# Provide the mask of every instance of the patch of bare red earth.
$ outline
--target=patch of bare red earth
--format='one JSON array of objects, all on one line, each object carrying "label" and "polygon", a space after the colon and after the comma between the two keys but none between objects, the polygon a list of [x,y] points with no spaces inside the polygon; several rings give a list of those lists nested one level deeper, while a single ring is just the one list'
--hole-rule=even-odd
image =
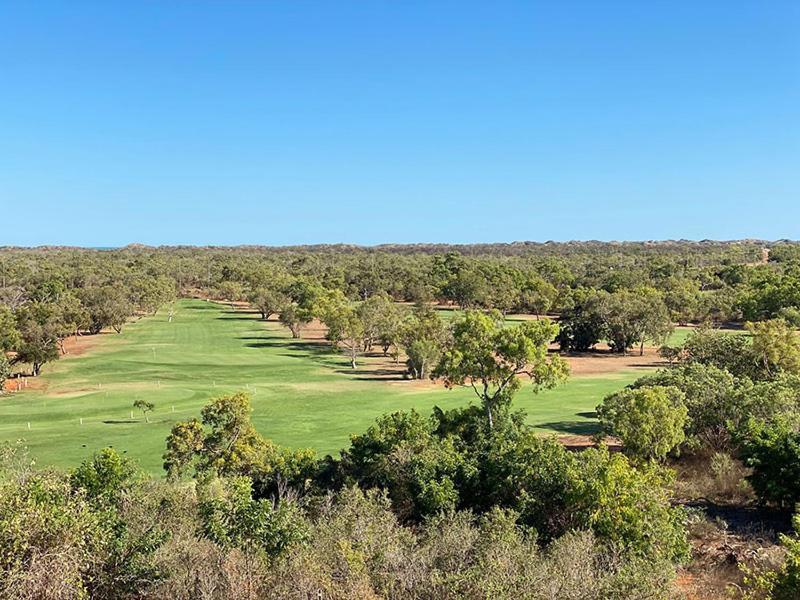
[{"label": "patch of bare red earth", "polygon": [[[112,334],[104,332],[100,334],[89,336],[73,336],[65,340],[63,344],[63,354],[60,355],[59,360],[63,360],[82,355],[97,344],[100,336]],[[4,392],[13,392],[35,390],[44,390],[47,386],[45,380],[40,377],[25,376],[24,374],[18,374],[5,382],[4,387]]]}]

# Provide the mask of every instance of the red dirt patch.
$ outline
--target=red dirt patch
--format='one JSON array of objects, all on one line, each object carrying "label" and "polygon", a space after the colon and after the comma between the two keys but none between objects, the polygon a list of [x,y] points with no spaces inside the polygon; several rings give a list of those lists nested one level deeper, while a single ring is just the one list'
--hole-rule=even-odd
[{"label": "red dirt patch", "polygon": [[[592,436],[584,435],[566,435],[557,437],[558,441],[567,449],[577,451],[589,448],[597,448],[598,444],[594,440]],[[604,440],[606,445],[611,452],[616,452],[621,451],[622,447],[620,441],[615,438],[608,437]]]},{"label": "red dirt patch", "polygon": [[[625,355],[614,353],[600,345],[596,351],[577,353],[562,353],[561,355],[569,364],[572,376],[587,376],[608,374],[631,369],[651,369],[661,367],[666,364],[659,356],[657,347],[648,346],[644,347],[644,354],[640,356],[638,349]],[[411,387],[429,387],[435,384],[429,381],[406,380],[404,376],[406,370],[403,358],[398,363],[390,356],[384,357],[381,352],[371,352],[359,357],[359,366],[356,372],[371,379],[397,383]],[[326,336],[326,326],[316,319],[302,328],[300,341],[308,343],[327,344]],[[244,312],[253,312],[246,303],[240,302],[232,303],[219,303],[228,306],[235,305],[237,310]],[[277,316],[272,316],[267,322],[278,323]],[[554,344],[550,350],[557,351],[558,347]],[[535,318],[527,314],[530,319]]]},{"label": "red dirt patch", "polygon": [[656,347],[645,347],[644,354],[640,356],[638,351],[623,355],[602,350],[578,353],[562,353],[562,357],[566,359],[571,369],[571,376],[581,376],[607,374],[630,369],[650,369],[660,367],[666,364],[658,354]]},{"label": "red dirt patch", "polygon": [[[105,335],[111,335],[111,332],[103,332],[97,335],[72,336],[64,340],[63,345],[64,354],[60,354],[59,360],[67,360],[70,358],[80,356],[94,347],[100,340],[100,336]],[[21,392],[37,390],[38,391],[44,390],[48,387],[46,381],[40,377],[33,377],[18,373],[17,376],[8,379],[3,386],[4,392]]]},{"label": "red dirt patch", "polygon": [[100,334],[96,335],[72,336],[64,341],[63,346],[64,354],[62,354],[61,358],[80,356],[95,346],[100,341],[100,337],[104,335],[111,335],[111,332],[101,332]]}]

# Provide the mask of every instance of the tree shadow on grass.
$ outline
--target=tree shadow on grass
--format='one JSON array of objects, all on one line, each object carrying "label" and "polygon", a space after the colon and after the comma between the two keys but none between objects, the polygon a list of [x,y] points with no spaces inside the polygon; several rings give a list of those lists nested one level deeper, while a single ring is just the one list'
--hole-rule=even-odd
[{"label": "tree shadow on grass", "polygon": [[360,367],[354,369],[348,368],[335,369],[336,373],[350,376],[351,379],[362,381],[405,381],[406,379],[402,371],[395,369],[378,368],[370,369],[364,369]]},{"label": "tree shadow on grass", "polygon": [[595,422],[585,421],[576,421],[561,421],[535,424],[537,428],[550,429],[559,432],[575,435],[593,435],[599,431],[599,424]]},{"label": "tree shadow on grass", "polygon": [[217,310],[219,307],[212,303],[207,304],[198,306],[194,305],[183,307],[182,306],[181,310],[194,311],[200,311]]},{"label": "tree shadow on grass", "polygon": [[153,418],[151,415],[149,422],[142,418],[126,419],[110,419],[100,421],[104,424],[115,425],[130,425],[134,424],[151,425],[163,423],[168,423],[172,422],[171,420],[162,418]]},{"label": "tree shadow on grass", "polygon": [[229,313],[231,314],[226,313],[222,315],[217,317],[217,319],[222,320],[242,320],[253,321],[257,320],[263,323],[264,321],[260,319],[256,319],[251,315],[245,315],[238,313]]}]

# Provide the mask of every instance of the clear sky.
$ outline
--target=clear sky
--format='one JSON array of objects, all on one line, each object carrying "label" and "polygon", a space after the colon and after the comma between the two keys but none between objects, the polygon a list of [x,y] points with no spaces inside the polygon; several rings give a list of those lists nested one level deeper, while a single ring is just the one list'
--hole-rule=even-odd
[{"label": "clear sky", "polygon": [[257,244],[510,241],[517,240],[712,238],[800,238],[800,1],[647,1],[448,2],[163,0],[27,2],[0,2],[0,244],[116,246],[128,243]]}]

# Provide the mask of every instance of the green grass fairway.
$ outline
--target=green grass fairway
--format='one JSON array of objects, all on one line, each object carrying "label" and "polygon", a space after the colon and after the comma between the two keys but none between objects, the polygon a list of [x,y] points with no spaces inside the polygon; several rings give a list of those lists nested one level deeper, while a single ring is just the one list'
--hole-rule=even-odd
[{"label": "green grass fairway", "polygon": [[[254,421],[260,432],[278,443],[294,447],[313,447],[324,453],[333,453],[348,443],[349,434],[363,431],[377,416],[390,411],[415,408],[427,414],[435,404],[448,409],[472,400],[472,390],[421,387],[411,382],[376,381],[367,362],[357,371],[350,370],[344,357],[321,345],[292,339],[278,323],[263,323],[252,313],[230,311],[227,307],[201,301],[178,301],[171,324],[165,313],[130,324],[121,335],[105,334],[89,352],[45,366],[43,378],[47,385],[46,392],[31,391],[0,397],[0,441],[24,440],[39,465],[74,466],[94,450],[110,444],[134,458],[149,472],[160,473],[165,438],[173,422],[198,415],[203,404],[213,396],[248,389],[253,395]],[[593,409],[603,396],[633,381],[640,373],[627,371],[608,376],[573,378],[564,386],[535,396],[527,387],[520,392],[515,405],[529,412],[531,422],[542,430],[563,433],[585,433],[593,431]],[[148,423],[131,406],[137,398],[147,399],[157,406]]]}]

